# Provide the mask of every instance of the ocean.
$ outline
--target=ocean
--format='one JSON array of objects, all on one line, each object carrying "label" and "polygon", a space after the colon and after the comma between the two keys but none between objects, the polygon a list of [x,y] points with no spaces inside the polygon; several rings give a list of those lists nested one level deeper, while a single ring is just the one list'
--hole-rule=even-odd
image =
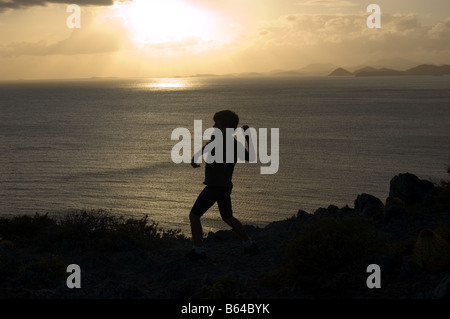
[{"label": "ocean", "polygon": [[[238,164],[235,169],[232,199],[235,216],[245,224],[263,227],[271,222],[292,217],[301,209],[311,213],[319,208],[331,205],[354,207],[354,201],[359,194],[369,193],[384,201],[389,194],[389,182],[395,175],[408,172],[436,183],[450,178],[446,171],[450,161],[450,77],[407,76],[395,77],[210,77],[115,79],[96,79],[0,82],[0,217],[39,213],[62,214],[75,210],[108,210],[115,214],[138,218],[146,215],[164,229],[179,229],[190,237],[188,213],[203,186],[204,165],[196,169],[185,163],[175,164],[170,154],[177,141],[171,139],[172,130],[183,127],[193,132],[195,120],[203,120],[203,130],[212,126],[214,112],[225,109],[233,110],[240,116],[240,125],[246,124],[254,128],[279,128],[279,170],[274,174],[260,174],[262,163]],[[202,219],[205,232],[229,228],[220,218],[216,205]]]}]

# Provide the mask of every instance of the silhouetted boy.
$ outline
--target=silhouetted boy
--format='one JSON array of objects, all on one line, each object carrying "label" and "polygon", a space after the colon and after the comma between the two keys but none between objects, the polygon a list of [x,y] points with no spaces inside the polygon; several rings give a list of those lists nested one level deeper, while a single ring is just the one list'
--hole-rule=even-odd
[{"label": "silhouetted boy", "polygon": [[[256,253],[258,249],[256,245],[248,235],[240,221],[233,216],[231,200],[230,196],[233,188],[232,177],[235,165],[238,158],[242,160],[249,161],[249,153],[245,146],[241,144],[231,135],[230,130],[227,132],[226,128],[232,128],[233,133],[239,122],[239,118],[237,114],[232,111],[225,110],[216,113],[213,118],[215,123],[214,128],[219,129],[222,133],[222,152],[223,160],[216,160],[210,163],[206,160],[205,167],[205,175],[204,184],[206,185],[199,195],[192,208],[189,215],[191,227],[193,246],[187,257],[192,260],[196,260],[206,258],[206,254],[203,250],[203,232],[200,219],[205,212],[217,202],[220,214],[224,222],[230,226],[243,241],[244,249],[244,253]],[[202,156],[207,145],[213,141],[215,136],[213,134],[211,140],[203,146],[201,151],[194,155],[191,162],[192,167],[196,168],[200,167],[196,160],[197,156]],[[227,159],[227,141],[234,143],[234,153],[233,160]],[[220,154],[220,150],[212,148],[209,155],[214,156]],[[243,125],[242,130],[247,130],[249,126]],[[246,141],[248,145],[248,136],[246,135]],[[239,158],[244,154],[245,158]]]}]

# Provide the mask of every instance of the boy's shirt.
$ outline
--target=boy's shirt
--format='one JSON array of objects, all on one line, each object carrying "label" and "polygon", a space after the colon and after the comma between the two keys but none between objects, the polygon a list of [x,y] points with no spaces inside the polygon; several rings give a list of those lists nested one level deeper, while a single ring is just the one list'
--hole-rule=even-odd
[{"label": "boy's shirt", "polygon": [[[204,184],[208,186],[223,187],[233,187],[232,179],[234,168],[238,158],[241,160],[248,160],[249,154],[245,146],[240,143],[233,137],[234,143],[234,160],[230,163],[226,163],[226,142],[223,143],[223,159],[222,163],[213,162],[205,164],[205,175]],[[214,149],[210,152],[214,155]],[[244,159],[242,156],[244,153]]]}]

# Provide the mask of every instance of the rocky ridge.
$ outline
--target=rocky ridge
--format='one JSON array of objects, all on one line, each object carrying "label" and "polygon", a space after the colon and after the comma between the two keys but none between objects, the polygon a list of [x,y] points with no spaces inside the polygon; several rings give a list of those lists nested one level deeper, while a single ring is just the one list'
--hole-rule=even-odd
[{"label": "rocky ridge", "polygon": [[[364,193],[357,196],[353,208],[330,205],[310,213],[300,210],[292,218],[271,223],[264,228],[245,226],[261,250],[257,255],[245,255],[237,237],[230,229],[204,235],[207,259],[193,262],[186,259],[185,255],[191,248],[191,240],[181,237],[162,240],[156,248],[150,250],[123,239],[118,248],[101,250],[86,246],[77,246],[76,242],[69,240],[58,243],[58,248],[50,251],[37,247],[32,238],[20,238],[0,241],[0,298],[41,299],[214,299],[222,298],[267,299],[448,299],[450,295],[450,262],[439,268],[431,270],[424,266],[420,267],[415,260],[415,247],[422,230],[430,230],[446,241],[450,240],[450,193],[448,184],[443,186],[435,185],[408,173],[393,177],[386,201]],[[374,263],[380,265],[382,282],[381,288],[369,289],[366,283],[368,276],[365,267]],[[68,289],[66,266],[77,263],[81,269],[81,288]],[[386,238],[382,250],[373,250],[373,254],[367,253],[375,242],[374,236]],[[303,255],[295,256],[300,249]]]}]

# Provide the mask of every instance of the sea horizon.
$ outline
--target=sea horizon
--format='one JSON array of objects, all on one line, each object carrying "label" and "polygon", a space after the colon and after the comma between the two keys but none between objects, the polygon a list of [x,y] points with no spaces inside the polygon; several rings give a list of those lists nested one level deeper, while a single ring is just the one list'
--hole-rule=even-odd
[{"label": "sea horizon", "polygon": [[[260,175],[260,164],[237,165],[235,172],[232,199],[236,216],[246,224],[263,227],[271,222],[292,217],[300,209],[312,213],[317,209],[331,205],[352,207],[357,195],[368,192],[384,201],[388,195],[390,178],[408,172],[437,183],[446,178],[450,154],[450,135],[449,124],[450,76],[436,77],[421,76],[368,78],[312,76],[298,77],[248,77],[198,76],[193,77],[139,78],[112,78],[14,81],[0,82],[1,159],[0,216],[41,213],[57,214],[74,210],[102,209],[137,218],[146,215],[164,228],[180,229],[189,236],[189,210],[203,186],[204,167],[195,170],[188,164],[174,164],[170,157],[171,148],[177,143],[169,138],[176,127],[184,127],[192,131],[195,120],[202,120],[205,128],[211,126],[214,112],[224,109],[233,109],[240,115],[241,123],[257,128],[280,128],[279,172],[272,175]],[[227,229],[214,206],[204,217],[205,232]]]}]

